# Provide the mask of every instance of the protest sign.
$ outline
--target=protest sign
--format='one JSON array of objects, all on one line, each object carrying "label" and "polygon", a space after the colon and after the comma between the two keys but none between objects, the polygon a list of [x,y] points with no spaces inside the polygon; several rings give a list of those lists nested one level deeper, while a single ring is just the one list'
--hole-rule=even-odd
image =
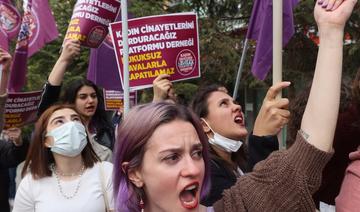
[{"label": "protest sign", "polygon": [[0,84],[2,80],[3,70],[3,66],[4,65],[0,64]]},{"label": "protest sign", "polygon": [[31,56],[35,53],[39,51],[46,43],[50,42],[58,37],[58,32],[54,18],[49,4],[47,0],[23,0],[23,8],[24,12],[21,23],[20,30],[18,35],[14,57],[11,69],[11,74],[8,89],[12,91],[20,91],[26,83],[27,62],[27,58]]},{"label": "protest sign", "polygon": [[[166,74],[170,75],[169,80],[176,81],[200,77],[199,50],[197,17],[195,13],[177,13],[165,15],[145,17],[132,19],[128,21],[129,51],[129,78],[130,90],[135,90],[152,87],[152,82],[159,74]],[[110,33],[112,37],[122,84],[123,86],[122,37],[122,22],[110,23]]]},{"label": "protest sign", "polygon": [[7,35],[1,28],[0,31],[0,47],[6,51],[8,51],[9,47],[9,41],[7,37]]},{"label": "protest sign", "polygon": [[33,91],[35,92],[15,93],[9,93],[5,106],[5,129],[13,127],[21,127],[32,122],[36,121],[37,117],[37,110],[41,97],[42,91]]},{"label": "protest sign", "polygon": [[65,40],[72,39],[79,40],[83,46],[85,46],[93,48],[97,48],[102,42],[108,33],[108,27],[110,23],[114,21],[117,15],[120,10],[120,0],[77,0],[76,4],[75,4],[72,16],[65,36]]},{"label": "protest sign", "polygon": [[122,91],[121,81],[120,79],[119,72],[117,67],[116,58],[113,48],[111,37],[107,35],[103,42],[102,42],[98,48],[92,48],[90,52],[89,64],[87,74],[87,79],[93,82],[97,85],[107,90],[117,90]]},{"label": "protest sign", "polygon": [[0,0],[0,25],[2,30],[7,34],[7,38],[10,39],[16,37],[18,32],[20,28],[21,18],[21,16],[17,9],[12,5],[11,1],[7,0]]},{"label": "protest sign", "polygon": [[[103,89],[104,98],[105,106],[105,110],[111,110],[118,111],[118,110],[123,108],[124,106],[124,98],[123,91],[107,90]],[[130,105],[133,106],[137,104],[137,93],[135,92],[130,92]]]}]

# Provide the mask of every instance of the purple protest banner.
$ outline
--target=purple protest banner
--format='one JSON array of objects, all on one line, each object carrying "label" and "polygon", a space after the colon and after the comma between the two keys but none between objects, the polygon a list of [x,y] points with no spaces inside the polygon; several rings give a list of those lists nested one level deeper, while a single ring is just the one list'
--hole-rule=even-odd
[{"label": "purple protest banner", "polygon": [[108,27],[110,23],[114,21],[117,15],[120,10],[120,0],[77,0],[77,1],[74,7],[73,14],[70,21],[67,32],[65,36],[65,40],[72,39],[79,40],[83,46],[85,46],[93,48],[97,48],[102,42],[108,34]]},{"label": "purple protest banner", "polygon": [[6,33],[1,29],[0,30],[0,47],[5,50],[8,51],[9,43],[8,43],[9,41]]},{"label": "purple protest banner", "polygon": [[31,18],[30,26],[31,32],[29,37],[28,56],[29,57],[31,56],[43,47],[45,44],[50,42],[57,38],[59,34],[57,29],[55,20],[52,14],[52,12],[48,2],[48,0],[32,0],[31,13],[32,17]]},{"label": "purple protest banner", "polygon": [[[107,90],[103,89],[103,93],[105,105],[105,110],[109,110],[118,111],[124,107],[124,98],[123,91],[109,90]],[[130,92],[130,105],[131,107],[136,105],[137,103],[137,93],[136,91],[134,92]]]},{"label": "purple protest banner", "polygon": [[12,69],[8,88],[11,91],[20,91],[22,87],[26,84],[27,58],[36,52],[41,48],[47,43],[57,38],[58,34],[55,21],[53,17],[47,0],[28,0],[23,2],[24,13],[22,19],[20,30],[17,41],[14,59],[11,69]]},{"label": "purple protest banner", "polygon": [[[272,0],[254,0],[254,3],[248,29],[247,36],[248,39],[252,39],[257,41],[255,55],[253,60],[252,71],[253,75],[259,79],[264,80],[272,65],[272,43],[273,39],[272,30]],[[283,3],[283,47],[287,44],[294,33],[293,13],[293,9],[297,4],[299,0],[284,0]]]},{"label": "purple protest banner", "polygon": [[13,6],[10,0],[0,0],[0,25],[2,30],[6,33],[9,40],[17,36],[18,32],[20,28],[21,20],[21,16],[16,7]]},{"label": "purple protest banner", "polygon": [[[197,17],[195,13],[179,13],[157,16],[145,17],[132,19],[128,21],[129,31],[129,71],[130,89],[135,90],[152,87],[152,82],[159,74],[169,74],[171,82],[200,77],[199,50]],[[122,84],[123,86],[122,39],[122,24],[120,21],[110,24],[111,35],[113,39],[114,48],[116,56]]]},{"label": "purple protest banner", "polygon": [[42,91],[33,91],[35,92],[15,93],[9,93],[5,106],[5,129],[16,127],[21,127],[32,122],[36,121],[37,117],[37,108],[41,98]]},{"label": "purple protest banner", "polygon": [[14,58],[11,68],[9,84],[8,85],[8,89],[13,92],[18,91],[25,85],[26,81],[27,62],[28,50],[30,35],[33,34],[30,26],[33,21],[31,13],[31,2],[24,1],[23,4],[24,12],[23,16],[20,30],[17,41]]},{"label": "purple protest banner", "polygon": [[[113,45],[110,34],[108,34],[104,40],[98,48],[91,48],[90,53],[89,64],[87,74],[87,79],[92,81],[97,85],[107,90],[111,90],[122,91],[122,87],[119,73],[117,65],[116,58]],[[121,18],[120,12],[115,20],[120,22]],[[128,14],[129,17],[132,17],[132,14]]]},{"label": "purple protest banner", "polygon": [[110,35],[108,35],[100,45],[97,49],[93,48],[91,50],[88,69],[87,75],[87,79],[91,80],[93,82],[97,85],[107,90],[113,90],[122,91],[121,82],[119,72],[117,67],[116,58],[114,51],[113,46]]}]

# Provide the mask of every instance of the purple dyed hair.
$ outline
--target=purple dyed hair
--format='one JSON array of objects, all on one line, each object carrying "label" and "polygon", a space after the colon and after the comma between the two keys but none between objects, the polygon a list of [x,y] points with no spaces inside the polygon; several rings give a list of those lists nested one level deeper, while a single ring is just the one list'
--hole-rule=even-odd
[{"label": "purple dyed hair", "polygon": [[[202,153],[205,165],[204,177],[201,192],[201,198],[205,196],[209,190],[210,186],[210,171],[208,163],[209,159],[207,136],[205,134],[201,125],[199,118],[185,107],[183,106],[163,102],[153,103],[137,106],[131,110],[119,128],[117,141],[115,147],[114,168],[114,196],[116,199],[116,211],[140,211],[140,195],[145,202],[146,205],[146,198],[143,191],[131,183],[126,173],[130,169],[135,169],[141,166],[143,159],[146,144],[153,133],[160,125],[168,123],[177,119],[189,122],[193,125],[203,146],[203,151]],[[127,170],[122,170],[122,162],[129,162]]]}]

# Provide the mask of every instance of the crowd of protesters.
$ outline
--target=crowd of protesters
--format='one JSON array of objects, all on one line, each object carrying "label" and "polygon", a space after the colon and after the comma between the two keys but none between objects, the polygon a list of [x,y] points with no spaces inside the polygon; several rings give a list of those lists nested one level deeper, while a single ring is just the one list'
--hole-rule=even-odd
[{"label": "crowd of protesters", "polygon": [[[320,43],[313,81],[309,89],[295,99],[277,98],[278,93],[290,86],[291,82],[281,82],[269,87],[251,132],[245,128],[245,118],[242,107],[231,97],[224,86],[214,84],[201,87],[193,96],[190,105],[181,105],[168,75],[159,75],[153,82],[153,102],[133,107],[123,120],[113,123],[105,111],[101,89],[90,80],[78,79],[63,87],[63,78],[74,57],[80,55],[80,42],[75,40],[64,41],[62,51],[45,84],[38,108],[38,118],[30,140],[24,136],[20,128],[3,129],[8,79],[12,59],[9,53],[0,48],[0,63],[2,67],[0,91],[0,211],[9,211],[9,169],[24,161],[13,207],[13,212],[42,211],[192,211],[321,211],[356,211],[360,206],[360,156],[358,136],[360,132],[360,68],[349,89],[342,82],[343,40],[345,25],[357,1],[353,0],[319,1],[315,4],[314,15],[319,31]],[[289,124],[288,148],[280,151],[277,135],[286,124]]]}]

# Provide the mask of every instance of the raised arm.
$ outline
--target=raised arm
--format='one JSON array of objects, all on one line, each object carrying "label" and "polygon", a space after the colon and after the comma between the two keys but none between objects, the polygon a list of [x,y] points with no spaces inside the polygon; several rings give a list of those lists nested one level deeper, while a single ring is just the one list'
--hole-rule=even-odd
[{"label": "raised arm", "polygon": [[252,171],[252,170],[256,163],[267,158],[272,152],[279,149],[279,145],[277,137],[277,134],[285,124],[289,122],[290,113],[288,109],[289,101],[287,98],[283,98],[277,99],[276,97],[279,92],[290,85],[290,82],[280,82],[270,87],[264,99],[260,110],[255,122],[253,132],[249,135],[248,142],[248,153],[249,157],[247,163],[247,171]]},{"label": "raised arm", "polygon": [[336,10],[331,12],[324,10],[320,4],[316,4],[314,14],[319,30],[320,44],[316,66],[314,77],[307,105],[302,119],[301,128],[303,134],[307,141],[319,149],[327,152],[331,151],[334,134],[338,115],[340,94],[341,77],[342,73],[343,47],[344,26],[352,11],[357,0],[345,0]]},{"label": "raised arm", "polygon": [[4,116],[5,104],[7,96],[7,88],[9,79],[10,71],[10,67],[12,59],[11,55],[7,52],[1,48],[0,49],[0,63],[2,66],[1,76],[0,89],[0,132],[2,131],[4,122]]},{"label": "raised arm", "polygon": [[72,62],[73,58],[79,55],[80,53],[80,42],[77,40],[66,40],[63,46],[62,52],[56,63],[53,68],[48,78],[48,81],[51,85],[56,86],[61,85],[65,73],[68,66]]},{"label": "raised arm", "polygon": [[315,7],[315,18],[319,27],[320,35],[320,46],[311,93],[306,107],[301,126],[303,136],[297,135],[297,141],[289,149],[276,152],[271,155],[265,160],[256,165],[253,172],[240,177],[235,185],[228,190],[224,191],[222,200],[218,201],[214,206],[215,211],[315,211],[315,205],[311,195],[319,188],[321,181],[321,174],[324,167],[331,157],[332,142],[339,108],[340,88],[342,65],[343,32],[345,23],[349,17],[357,0],[346,0],[335,10],[329,11],[317,3]]},{"label": "raised arm", "polygon": [[53,68],[48,78],[48,82],[44,86],[41,100],[38,106],[38,117],[50,106],[57,102],[59,98],[61,90],[61,86],[66,70],[68,66],[72,62],[73,58],[80,54],[80,45],[79,41],[75,40],[67,40],[64,44],[61,54]]},{"label": "raised arm", "polygon": [[2,73],[0,89],[0,95],[4,95],[7,93],[7,89],[10,72],[10,67],[12,59],[11,55],[7,52],[1,48],[0,49],[0,63],[3,67],[2,68]]}]

